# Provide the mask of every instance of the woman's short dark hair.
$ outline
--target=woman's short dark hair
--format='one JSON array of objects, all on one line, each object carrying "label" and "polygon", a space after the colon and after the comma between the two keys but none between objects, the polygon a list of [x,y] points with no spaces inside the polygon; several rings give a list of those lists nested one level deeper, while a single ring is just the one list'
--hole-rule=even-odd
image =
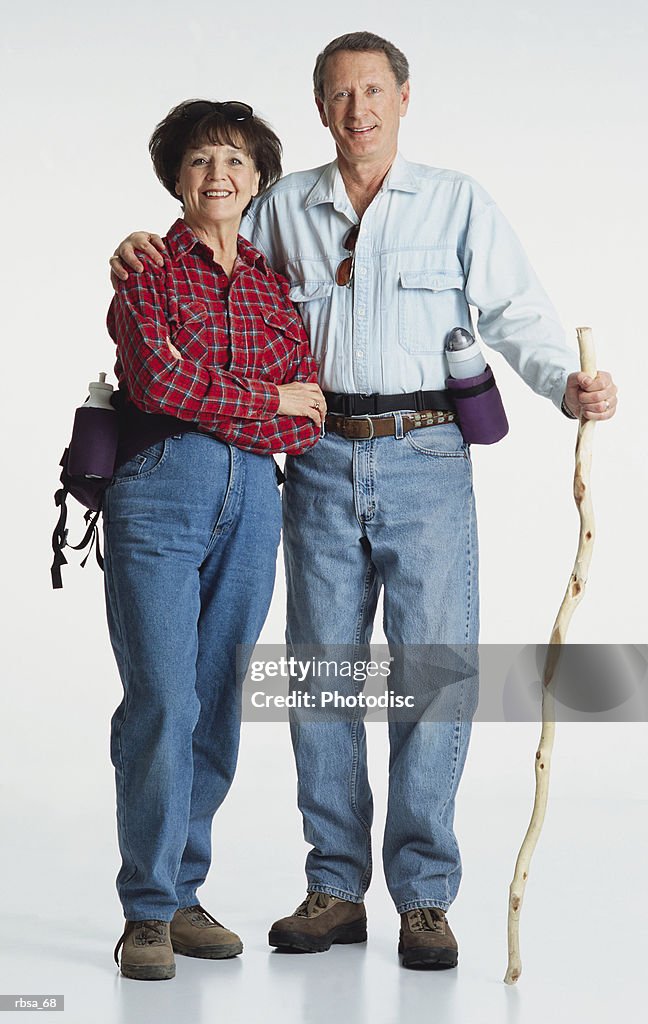
[{"label": "woman's short dark hair", "polygon": [[318,99],[324,100],[324,91],[326,64],[328,59],[335,53],[342,51],[359,52],[382,52],[387,57],[399,89],[409,78],[409,65],[406,57],[393,43],[373,33],[364,31],[345,34],[331,41],[317,57],[313,75],[314,92]]},{"label": "woman's short dark hair", "polygon": [[[240,121],[232,121],[217,107],[202,114],[202,104],[210,101],[188,100],[174,107],[156,127],[149,142],[149,150],[157,177],[174,198],[181,200],[176,191],[176,183],[184,156],[187,151],[208,143],[241,147],[247,151],[260,175],[259,194],[263,193],[282,176],[282,146],[278,137],[264,120],[255,115]],[[197,116],[192,110],[193,103],[201,116]]]}]

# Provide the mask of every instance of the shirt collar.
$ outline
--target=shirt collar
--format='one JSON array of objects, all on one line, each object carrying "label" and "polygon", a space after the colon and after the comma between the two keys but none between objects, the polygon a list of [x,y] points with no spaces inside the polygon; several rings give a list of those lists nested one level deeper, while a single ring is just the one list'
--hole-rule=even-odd
[{"label": "shirt collar", "polygon": [[266,277],[270,277],[271,273],[264,255],[251,245],[252,244],[239,233],[237,245],[239,258],[250,268],[258,268]]},{"label": "shirt collar", "polygon": [[[348,204],[348,197],[336,159],[325,167],[320,177],[306,199],[305,208],[326,203],[332,203],[336,209],[343,210]],[[392,165],[381,187],[381,191],[395,190],[413,193],[419,192],[419,186],[413,172],[412,165],[402,157],[399,151],[396,156]]]},{"label": "shirt collar", "polygon": [[[166,234],[166,244],[167,250],[172,259],[179,260],[196,249],[208,256],[209,260],[213,260],[213,252],[207,244],[200,240],[188,226],[183,219],[179,217]],[[245,239],[239,234],[237,244],[238,256],[243,263],[250,268],[258,268],[267,278],[270,272],[264,256],[259,252]]]},{"label": "shirt collar", "polygon": [[421,190],[413,170],[413,165],[402,157],[399,151],[396,157],[382,187],[383,191],[392,190],[404,191],[411,193],[417,193]]}]

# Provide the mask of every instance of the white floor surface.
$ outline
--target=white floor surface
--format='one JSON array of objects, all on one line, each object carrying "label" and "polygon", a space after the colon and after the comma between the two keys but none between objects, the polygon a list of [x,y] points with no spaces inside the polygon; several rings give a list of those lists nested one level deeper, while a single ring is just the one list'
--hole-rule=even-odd
[{"label": "white floor surface", "polygon": [[[95,789],[79,786],[79,804],[74,808],[73,791],[58,799],[44,779],[41,800],[15,805],[0,857],[4,882],[0,993],[65,994],[65,1012],[48,1017],[61,1024],[197,1024],[211,1021],[328,1024],[419,1024],[568,1024],[635,1021],[644,1017],[647,989],[648,885],[645,880],[647,803],[642,799],[562,795],[559,763],[545,826],[533,864],[522,916],[523,975],[516,988],[505,987],[507,892],[515,856],[528,818],[533,782],[508,786],[504,775],[495,784],[479,763],[488,746],[484,731],[476,738],[458,802],[457,829],[464,857],[464,881],[448,917],[461,945],[458,970],[435,973],[402,970],[396,955],[398,920],[384,884],[379,854],[384,804],[384,726],[368,726],[376,806],[374,881],[367,897],[369,940],[366,945],[340,946],[320,955],[279,955],[266,947],[267,929],[272,920],[291,911],[303,897],[303,845],[294,799],[294,775],[285,726],[245,726],[238,778],[216,822],[214,868],[201,894],[205,907],[244,938],[245,950],[236,960],[211,962],[178,957],[175,980],[147,984],[120,978],[111,956],[122,925],[113,883],[117,866],[110,770],[100,770]],[[517,727],[516,743],[525,742],[532,765],[534,727]]]}]

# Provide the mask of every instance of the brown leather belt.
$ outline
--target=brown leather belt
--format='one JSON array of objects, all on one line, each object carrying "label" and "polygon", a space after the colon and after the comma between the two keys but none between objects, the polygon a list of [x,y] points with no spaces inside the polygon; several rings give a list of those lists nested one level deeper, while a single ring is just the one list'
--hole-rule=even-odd
[{"label": "brown leather belt", "polygon": [[[340,435],[348,439],[357,440],[367,440],[375,437],[396,436],[396,417],[392,415],[379,417],[375,416],[349,417],[329,413],[326,417],[326,430]],[[401,414],[403,432],[408,432],[418,428],[453,422],[456,414],[447,411],[431,410],[425,410],[420,412]]]}]

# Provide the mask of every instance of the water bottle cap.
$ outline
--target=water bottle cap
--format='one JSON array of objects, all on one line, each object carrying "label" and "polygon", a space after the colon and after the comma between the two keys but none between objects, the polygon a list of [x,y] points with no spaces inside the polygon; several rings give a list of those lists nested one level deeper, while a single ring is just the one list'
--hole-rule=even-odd
[{"label": "water bottle cap", "polygon": [[90,388],[95,388],[111,392],[114,390],[111,384],[106,382],[107,373],[103,371],[98,374],[98,380],[91,381],[88,386]]},{"label": "water bottle cap", "polygon": [[84,404],[87,408],[100,408],[113,410],[111,399],[114,390],[112,385],[106,381],[106,372],[100,372],[98,380],[90,382],[88,386],[89,397]]},{"label": "water bottle cap", "polygon": [[470,347],[475,343],[475,339],[468,331],[462,328],[455,328],[449,332],[446,338],[446,351],[460,351]]}]

